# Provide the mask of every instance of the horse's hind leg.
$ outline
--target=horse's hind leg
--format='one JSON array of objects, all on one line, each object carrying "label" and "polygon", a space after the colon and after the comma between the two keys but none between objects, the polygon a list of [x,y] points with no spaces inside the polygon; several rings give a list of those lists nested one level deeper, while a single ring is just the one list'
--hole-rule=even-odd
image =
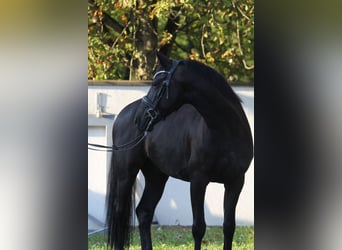
[{"label": "horse's hind leg", "polygon": [[223,226],[224,238],[224,250],[231,250],[232,248],[232,242],[235,229],[235,213],[236,207],[244,182],[244,175],[242,175],[242,176],[235,180],[233,183],[225,184],[224,207],[224,222]]},{"label": "horse's hind leg", "polygon": [[205,233],[206,227],[204,211],[204,204],[205,194],[206,188],[208,183],[207,178],[196,176],[196,177],[191,179],[190,187],[191,197],[191,203],[192,207],[193,219],[192,233],[194,238],[195,244],[194,249],[196,250],[200,250],[201,248],[201,243]]},{"label": "horse's hind leg", "polygon": [[143,195],[136,210],[137,217],[138,217],[141,242],[141,246],[142,250],[152,250],[151,231],[151,225],[155,208],[161,197],[168,177],[157,169],[150,166],[142,170],[145,178],[145,186],[144,190]]}]

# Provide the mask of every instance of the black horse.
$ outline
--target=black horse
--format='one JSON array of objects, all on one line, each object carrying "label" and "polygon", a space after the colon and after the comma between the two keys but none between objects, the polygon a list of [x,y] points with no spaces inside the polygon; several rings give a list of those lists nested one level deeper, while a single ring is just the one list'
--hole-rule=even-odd
[{"label": "black horse", "polygon": [[253,156],[253,145],[251,132],[247,118],[241,105],[241,101],[221,74],[199,62],[188,60],[177,61],[169,59],[158,52],[159,67],[153,79],[152,85],[148,93],[145,97],[126,106],[119,114],[113,126],[113,147],[108,189],[107,206],[108,245],[116,250],[120,250],[129,247],[131,223],[132,189],[137,175],[140,169],[145,177],[145,188],[141,199],[136,209],[139,226],[142,250],[152,249],[150,228],[155,208],[160,199],[169,176],[190,182],[193,219],[192,233],[195,241],[195,250],[200,250],[202,241],[206,228],[204,213],[204,201],[206,188],[209,182],[223,183],[225,188],[224,201],[224,216],[223,229],[225,250],[231,249],[235,226],[235,209],[244,181],[245,173],[249,166]]}]

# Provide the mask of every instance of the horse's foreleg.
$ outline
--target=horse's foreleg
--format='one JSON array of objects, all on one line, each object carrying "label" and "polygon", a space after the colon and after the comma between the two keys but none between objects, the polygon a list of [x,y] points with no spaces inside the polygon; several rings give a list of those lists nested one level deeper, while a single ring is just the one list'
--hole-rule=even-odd
[{"label": "horse's foreleg", "polygon": [[244,182],[244,176],[239,177],[241,178],[236,179],[233,183],[225,184],[224,207],[224,222],[223,226],[224,238],[224,250],[231,250],[232,248],[232,242],[235,229],[235,213],[236,207]]},{"label": "horse's foreleg", "polygon": [[198,177],[194,178],[192,178],[190,186],[191,190],[191,203],[192,207],[193,219],[192,233],[194,238],[195,244],[194,249],[196,250],[200,250],[201,248],[201,243],[205,233],[206,227],[204,211],[204,205],[205,193],[208,182],[206,178]]},{"label": "horse's foreleg", "polygon": [[144,190],[143,195],[136,210],[136,213],[138,218],[141,243],[141,250],[152,250],[151,231],[151,225],[155,208],[161,197],[168,177],[160,172],[159,170],[155,169],[150,169],[146,170],[142,170],[145,178],[145,186]]}]

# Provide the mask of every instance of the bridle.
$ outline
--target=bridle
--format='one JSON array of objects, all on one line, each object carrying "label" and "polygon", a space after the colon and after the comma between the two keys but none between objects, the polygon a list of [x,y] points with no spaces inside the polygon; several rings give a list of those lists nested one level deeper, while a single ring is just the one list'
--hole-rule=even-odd
[{"label": "bridle", "polygon": [[169,71],[161,70],[155,73],[153,77],[153,81],[159,74],[167,74],[167,77],[163,80],[161,88],[156,96],[155,100],[151,100],[147,95],[142,98],[141,103],[145,105],[147,108],[145,111],[144,115],[146,114],[148,116],[149,120],[147,124],[141,133],[134,139],[128,142],[118,146],[114,145],[112,146],[108,146],[96,144],[88,143],[88,149],[98,151],[105,151],[109,152],[113,150],[116,151],[120,151],[132,149],[138,145],[146,136],[148,132],[152,130],[152,125],[156,122],[160,115],[160,113],[158,109],[158,105],[160,101],[164,96],[166,94],[165,98],[168,99],[168,92],[171,80],[172,77],[179,63],[180,62],[176,60],[172,60],[172,65]]},{"label": "bridle", "polygon": [[169,88],[171,80],[172,77],[180,61],[176,60],[172,60],[172,65],[169,71],[161,70],[155,73],[153,77],[153,81],[158,75],[163,74],[167,74],[167,77],[163,80],[162,85],[159,91],[156,96],[155,100],[151,100],[147,95],[142,98],[141,103],[147,107],[147,108],[144,113],[144,115],[146,114],[149,119],[148,123],[144,129],[144,131],[151,131],[153,125],[157,120],[160,116],[160,113],[158,109],[158,105],[160,101],[164,96],[165,94],[165,98],[168,99],[169,97]]},{"label": "bridle", "polygon": [[[136,138],[128,142],[118,146],[115,145],[111,146],[107,146],[95,144],[88,143],[88,149],[92,150],[101,151],[109,151],[113,150],[118,151],[128,150],[133,148],[137,146],[146,136],[148,132],[152,130],[153,124],[160,118],[160,113],[158,109],[158,105],[161,99],[166,95],[165,98],[168,99],[169,97],[169,88],[171,81],[171,79],[179,63],[180,62],[176,60],[172,60],[172,65],[169,71],[161,70],[156,72],[153,77],[153,81],[159,74],[167,74],[166,78],[162,81],[162,86],[156,96],[155,100],[151,100],[147,95],[142,98],[141,103],[147,107],[143,115],[148,117],[148,121],[143,129],[137,128],[142,131]],[[101,149],[95,149],[99,147]]]}]

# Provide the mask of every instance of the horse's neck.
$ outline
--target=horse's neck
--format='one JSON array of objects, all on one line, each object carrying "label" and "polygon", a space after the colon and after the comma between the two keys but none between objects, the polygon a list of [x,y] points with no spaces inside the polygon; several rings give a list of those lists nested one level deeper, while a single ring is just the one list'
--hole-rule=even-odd
[{"label": "horse's neck", "polygon": [[206,122],[209,129],[215,131],[223,136],[241,135],[250,136],[250,130],[248,122],[246,117],[240,104],[232,102],[219,93],[214,91],[209,92],[204,89],[199,89],[189,95],[189,101],[201,114]]}]

